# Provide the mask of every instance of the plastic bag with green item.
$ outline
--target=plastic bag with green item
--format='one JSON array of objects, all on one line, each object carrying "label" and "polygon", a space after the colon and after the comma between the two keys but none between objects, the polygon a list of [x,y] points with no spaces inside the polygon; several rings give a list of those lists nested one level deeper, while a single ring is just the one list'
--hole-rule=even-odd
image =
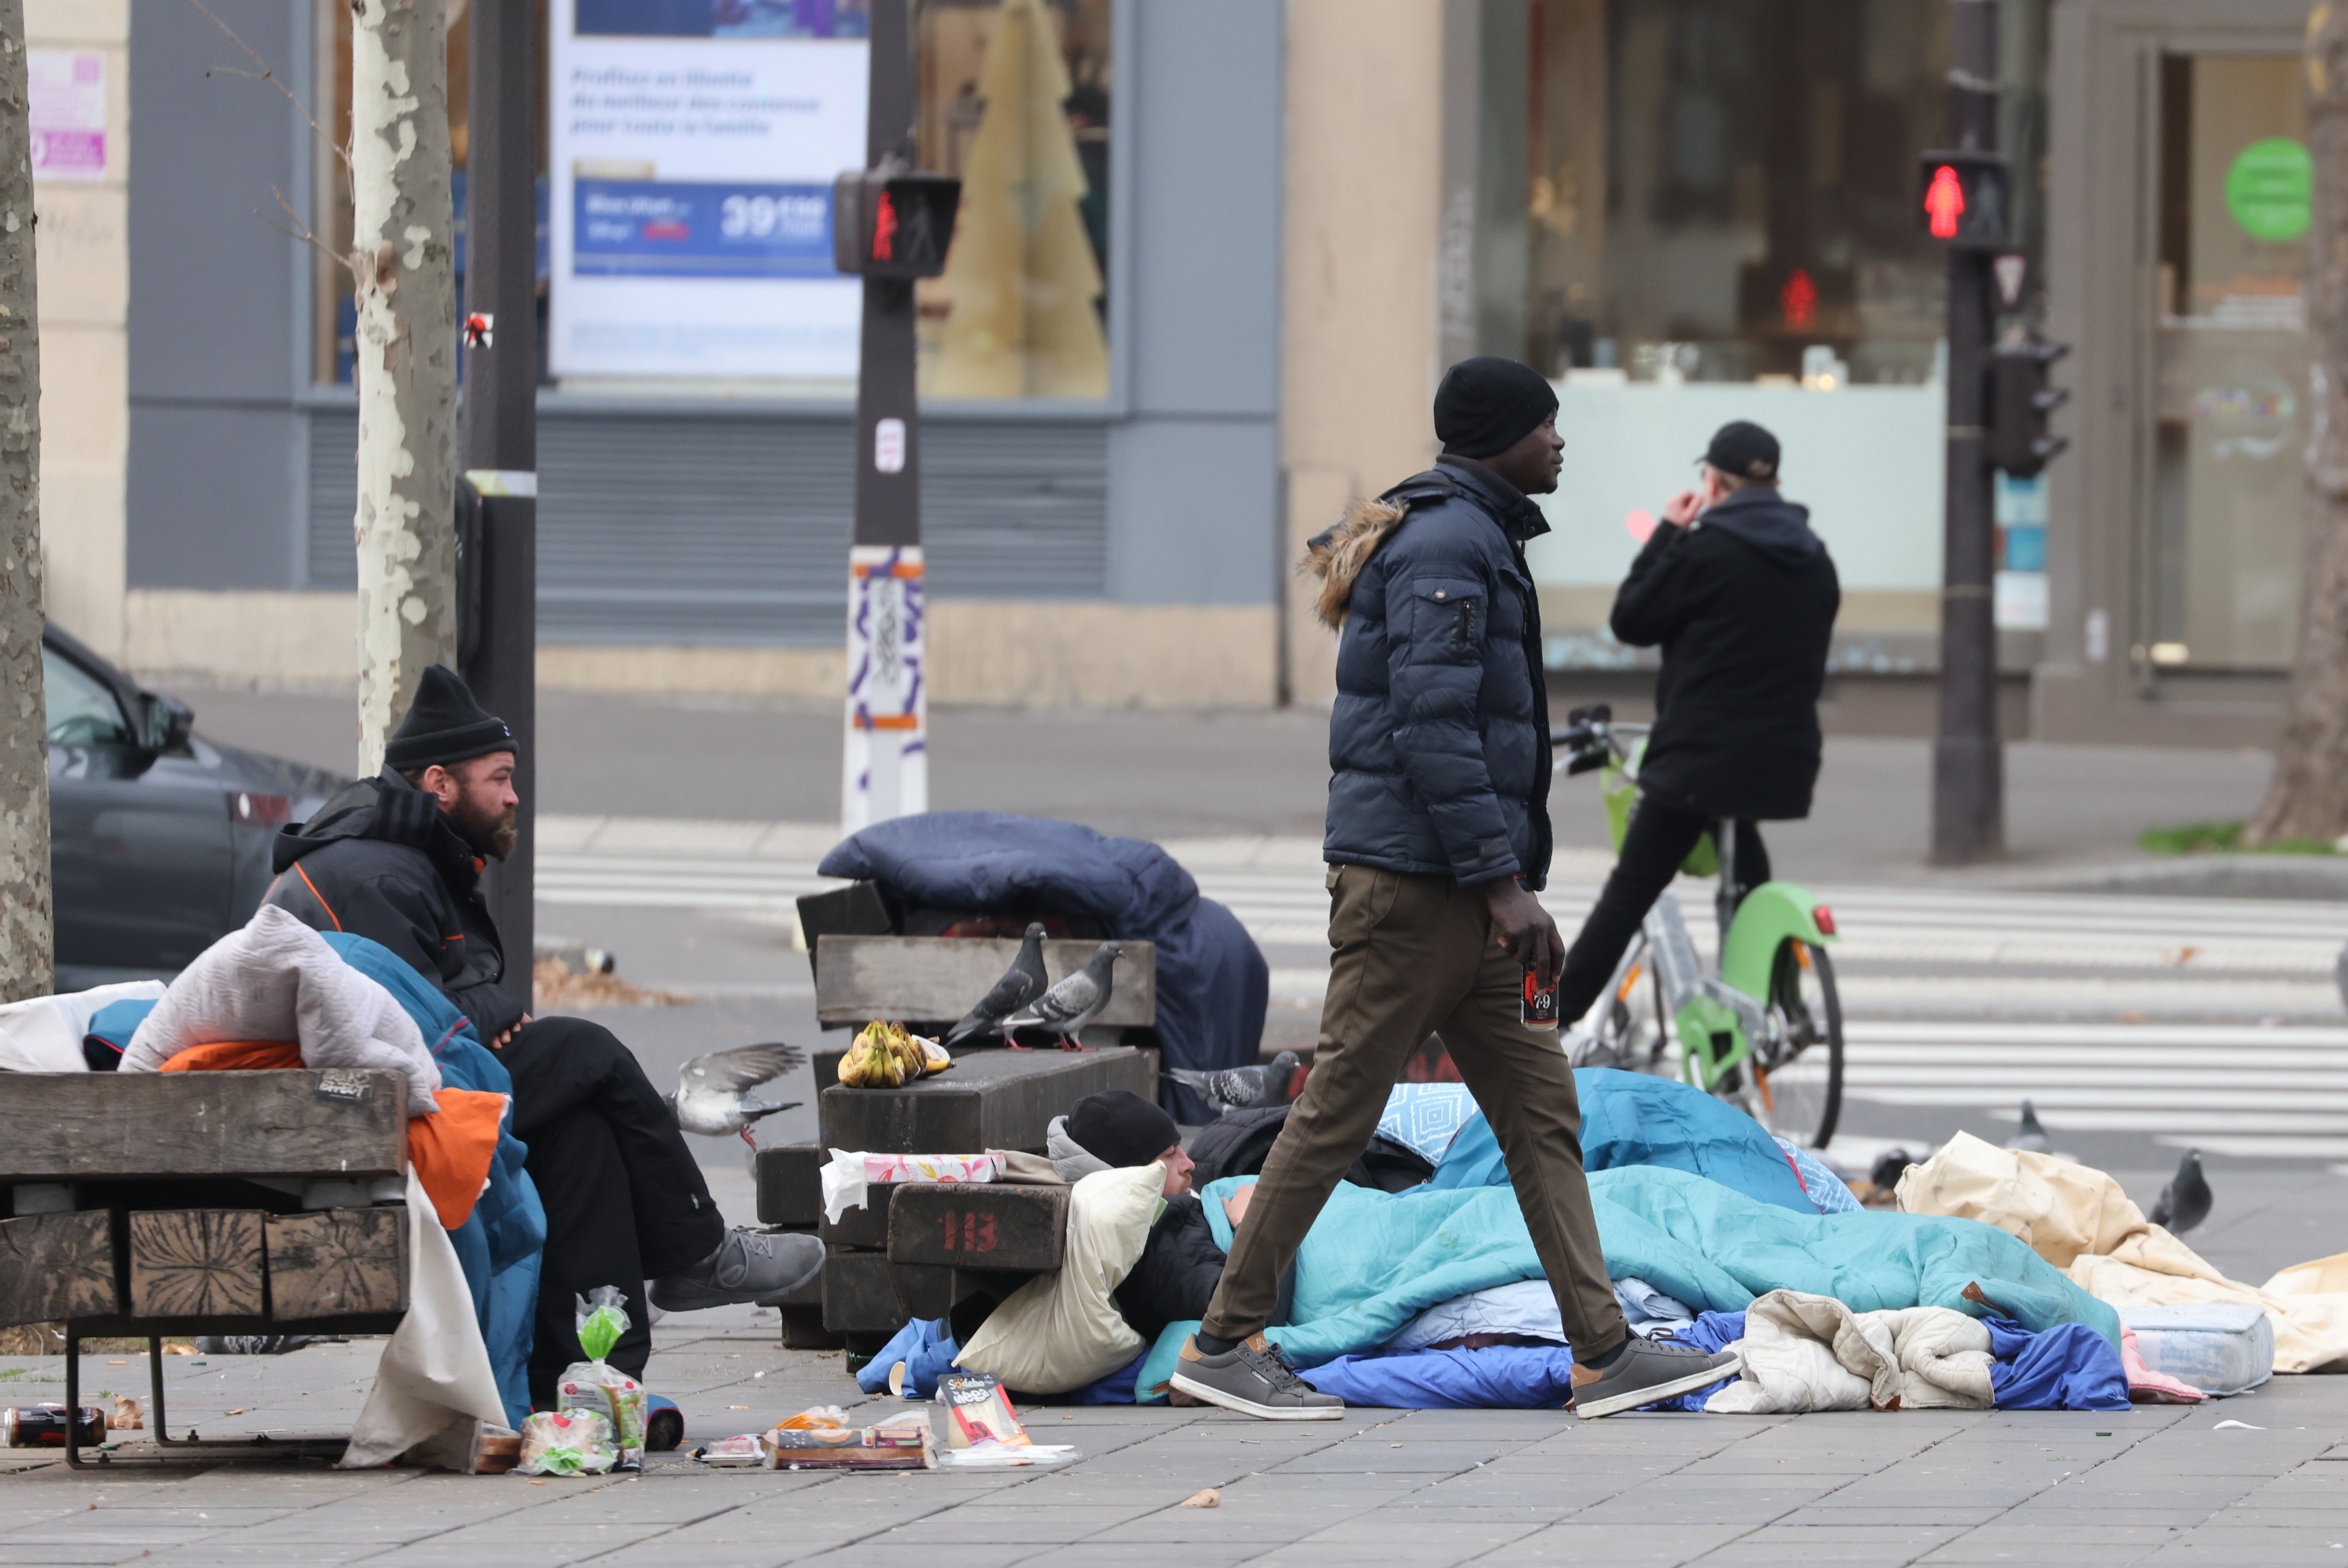
[{"label": "plastic bag with green item", "polygon": [[642,1384],[604,1360],[631,1324],[621,1290],[605,1285],[575,1298],[577,1334],[582,1348],[592,1359],[568,1366],[557,1384],[557,1409],[594,1410],[605,1417],[613,1429],[619,1451],[618,1470],[640,1469],[644,1441],[646,1395]]}]

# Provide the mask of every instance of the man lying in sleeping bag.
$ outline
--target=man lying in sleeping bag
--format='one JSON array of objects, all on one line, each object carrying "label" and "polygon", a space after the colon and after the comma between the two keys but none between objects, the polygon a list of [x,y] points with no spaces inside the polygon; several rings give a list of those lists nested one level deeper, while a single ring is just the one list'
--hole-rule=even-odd
[{"label": "man lying in sleeping bag", "polygon": [[1071,1184],[1092,1173],[1162,1162],[1166,1167],[1165,1206],[1153,1226],[1138,1262],[1111,1296],[1123,1317],[1148,1342],[1153,1342],[1167,1324],[1200,1317],[1210,1299],[1225,1264],[1225,1250],[1215,1239],[1200,1199],[1191,1193],[1193,1163],[1181,1147],[1179,1129],[1164,1109],[1130,1091],[1113,1090],[1085,1097],[1049,1127],[1047,1148],[1058,1173]]}]

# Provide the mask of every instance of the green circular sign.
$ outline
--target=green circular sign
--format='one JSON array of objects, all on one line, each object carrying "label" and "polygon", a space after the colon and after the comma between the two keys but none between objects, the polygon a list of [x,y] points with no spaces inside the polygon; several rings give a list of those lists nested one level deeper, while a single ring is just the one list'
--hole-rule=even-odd
[{"label": "green circular sign", "polygon": [[2227,208],[2238,225],[2255,240],[2282,242],[2302,237],[2312,222],[2312,159],[2304,143],[2289,138],[2272,137],[2250,142],[2235,156],[2227,172],[2224,193]]}]

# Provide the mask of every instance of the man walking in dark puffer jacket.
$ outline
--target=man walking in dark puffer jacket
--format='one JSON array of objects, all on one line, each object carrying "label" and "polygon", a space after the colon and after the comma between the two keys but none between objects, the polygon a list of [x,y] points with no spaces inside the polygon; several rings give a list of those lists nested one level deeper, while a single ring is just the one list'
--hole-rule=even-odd
[{"label": "man walking in dark puffer jacket", "polygon": [[1269,1419],[1337,1419],[1343,1402],[1305,1386],[1261,1333],[1276,1308],[1280,1279],[1334,1185],[1367,1145],[1406,1055],[1437,1033],[1492,1125],[1575,1356],[1576,1410],[1588,1417],[1640,1407],[1731,1375],[1738,1358],[1632,1337],[1611,1290],[1582,1168],[1575,1085],[1555,1030],[1525,1027],[1519,1015],[1526,971],[1555,976],[1563,943],[1536,898],[1550,861],[1548,716],[1536,595],[1523,550],[1548,525],[1529,495],[1554,491],[1562,463],[1555,394],[1535,371],[1509,360],[1482,356],[1452,367],[1436,395],[1435,427],[1445,446],[1437,466],[1352,509],[1340,526],[1313,541],[1306,565],[1322,578],[1321,618],[1342,631],[1331,732],[1332,779],[1324,849],[1331,900],[1332,968],[1313,1070],[1264,1166],[1200,1331],[1184,1347],[1172,1386],[1204,1401]]}]

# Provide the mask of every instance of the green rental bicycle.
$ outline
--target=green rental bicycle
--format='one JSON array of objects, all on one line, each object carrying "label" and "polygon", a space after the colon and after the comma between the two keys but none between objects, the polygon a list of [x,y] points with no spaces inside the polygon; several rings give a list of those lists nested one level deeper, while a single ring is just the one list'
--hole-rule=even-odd
[{"label": "green rental bicycle", "polygon": [[[1723,820],[1680,867],[1684,875],[1719,876],[1715,907],[1721,939],[1714,968],[1703,966],[1673,893],[1659,896],[1572,1044],[1576,1066],[1612,1066],[1681,1079],[1743,1108],[1772,1133],[1811,1148],[1826,1147],[1838,1121],[1846,1061],[1841,1009],[1827,944],[1836,936],[1832,912],[1795,884],[1772,879],[1736,898],[1733,877],[1735,823]],[[1601,794],[1618,854],[1636,806],[1638,769],[1651,726],[1614,723],[1606,705],[1575,711],[1551,743],[1570,754],[1568,774],[1601,770]]]}]

